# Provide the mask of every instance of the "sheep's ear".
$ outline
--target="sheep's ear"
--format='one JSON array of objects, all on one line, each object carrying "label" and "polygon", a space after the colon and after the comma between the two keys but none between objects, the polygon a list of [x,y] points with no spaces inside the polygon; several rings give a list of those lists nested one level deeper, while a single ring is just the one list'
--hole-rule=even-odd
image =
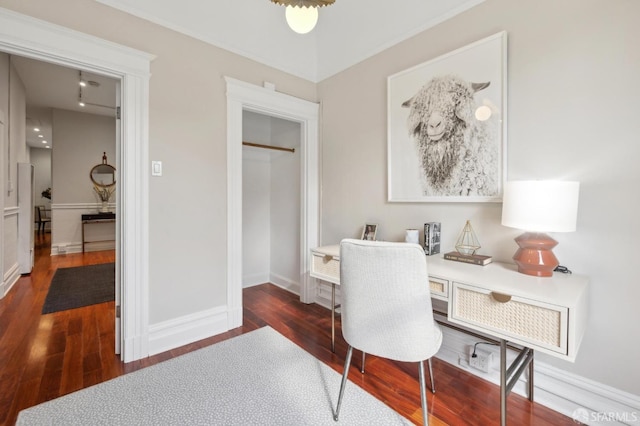
[{"label": "sheep's ear", "polygon": [[484,89],[490,85],[490,82],[485,82],[483,83],[471,83],[471,87],[474,93],[475,93],[483,89]]},{"label": "sheep's ear", "polygon": [[401,107],[407,108],[411,107],[413,101],[413,97],[408,100],[402,103]]}]

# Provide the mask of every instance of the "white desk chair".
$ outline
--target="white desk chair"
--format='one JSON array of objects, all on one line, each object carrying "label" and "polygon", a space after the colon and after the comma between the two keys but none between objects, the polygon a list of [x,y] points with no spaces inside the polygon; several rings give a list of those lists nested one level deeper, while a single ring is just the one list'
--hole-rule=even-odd
[{"label": "white desk chair", "polygon": [[433,392],[435,392],[430,358],[438,351],[442,343],[442,332],[434,320],[433,315],[425,255],[423,249],[416,244],[383,242],[345,239],[340,244],[340,259],[342,332],[348,346],[341,386],[334,421],[338,418],[347,379],[353,348],[369,354],[403,362],[419,362],[419,374],[423,423],[428,424],[424,369],[424,360],[428,363]]}]

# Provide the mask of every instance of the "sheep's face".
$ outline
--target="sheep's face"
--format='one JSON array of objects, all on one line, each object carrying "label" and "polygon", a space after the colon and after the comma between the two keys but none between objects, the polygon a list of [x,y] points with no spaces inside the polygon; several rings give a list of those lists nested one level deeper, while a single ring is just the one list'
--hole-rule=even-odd
[{"label": "sheep's face", "polygon": [[473,131],[478,129],[474,115],[475,106],[474,93],[488,86],[490,83],[470,83],[452,75],[433,78],[426,84],[410,99],[401,105],[410,108],[407,124],[409,133],[415,140],[423,177],[423,184],[425,195],[439,195],[447,193],[457,194],[468,193],[472,190],[465,182],[469,179],[460,175],[460,170],[466,168],[465,164],[470,162],[467,157],[471,155],[471,142]]},{"label": "sheep's face", "polygon": [[433,143],[443,140],[449,140],[456,129],[460,130],[461,126],[466,127],[473,118],[473,112],[474,108],[473,95],[477,90],[487,87],[489,83],[478,84],[474,83],[468,83],[458,78],[449,76],[434,78],[429,82],[414,96],[402,104],[403,107],[410,107],[410,112],[408,122],[410,133],[421,143]]}]

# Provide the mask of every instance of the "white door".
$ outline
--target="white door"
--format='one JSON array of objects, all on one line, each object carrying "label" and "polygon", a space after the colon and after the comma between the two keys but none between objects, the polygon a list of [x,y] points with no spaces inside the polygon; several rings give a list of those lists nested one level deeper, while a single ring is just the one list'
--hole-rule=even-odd
[{"label": "white door", "polygon": [[121,237],[120,226],[122,218],[121,211],[121,192],[120,171],[122,166],[121,161],[121,133],[122,129],[120,115],[121,117],[121,80],[116,81],[116,118],[115,122],[116,128],[116,198],[116,225],[115,230],[116,246],[115,244],[116,251],[115,268],[116,266],[115,282],[115,354],[123,354],[122,347],[123,337],[121,315],[121,298],[122,290],[121,286],[123,282],[121,278],[121,268],[120,255],[123,244]]},{"label": "white door", "polygon": [[34,264],[34,165],[26,163],[18,163],[18,238],[18,261],[20,274],[30,274]]}]

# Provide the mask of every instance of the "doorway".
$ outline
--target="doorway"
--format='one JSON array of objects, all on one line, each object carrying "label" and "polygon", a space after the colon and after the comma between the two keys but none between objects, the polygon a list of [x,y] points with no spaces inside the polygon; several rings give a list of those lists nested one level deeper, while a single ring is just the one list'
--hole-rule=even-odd
[{"label": "doorway", "polygon": [[309,257],[310,249],[318,246],[319,236],[319,158],[318,125],[319,105],[315,103],[244,82],[225,76],[227,87],[227,205],[228,211],[227,264],[227,294],[228,328],[234,328],[242,325],[242,196],[242,159],[243,113],[247,111],[300,123],[301,198],[300,203],[300,236],[298,280],[300,284],[300,300],[305,303],[315,302],[315,281],[309,277]]},{"label": "doorway", "polygon": [[243,288],[268,282],[297,294],[300,293],[299,272],[300,268],[299,255],[300,234],[301,178],[300,146],[301,132],[300,123],[247,111],[243,112],[243,124],[242,202],[243,230]]},{"label": "doorway", "polygon": [[128,362],[148,356],[148,185],[147,181],[148,123],[150,62],[152,55],[52,24],[27,17],[0,8],[0,51],[78,69],[113,78],[121,82],[121,142],[116,153],[116,167],[119,171],[120,183],[117,199],[118,207],[126,202],[127,210],[118,209],[116,227],[116,281],[122,291],[121,320],[121,360]]}]

